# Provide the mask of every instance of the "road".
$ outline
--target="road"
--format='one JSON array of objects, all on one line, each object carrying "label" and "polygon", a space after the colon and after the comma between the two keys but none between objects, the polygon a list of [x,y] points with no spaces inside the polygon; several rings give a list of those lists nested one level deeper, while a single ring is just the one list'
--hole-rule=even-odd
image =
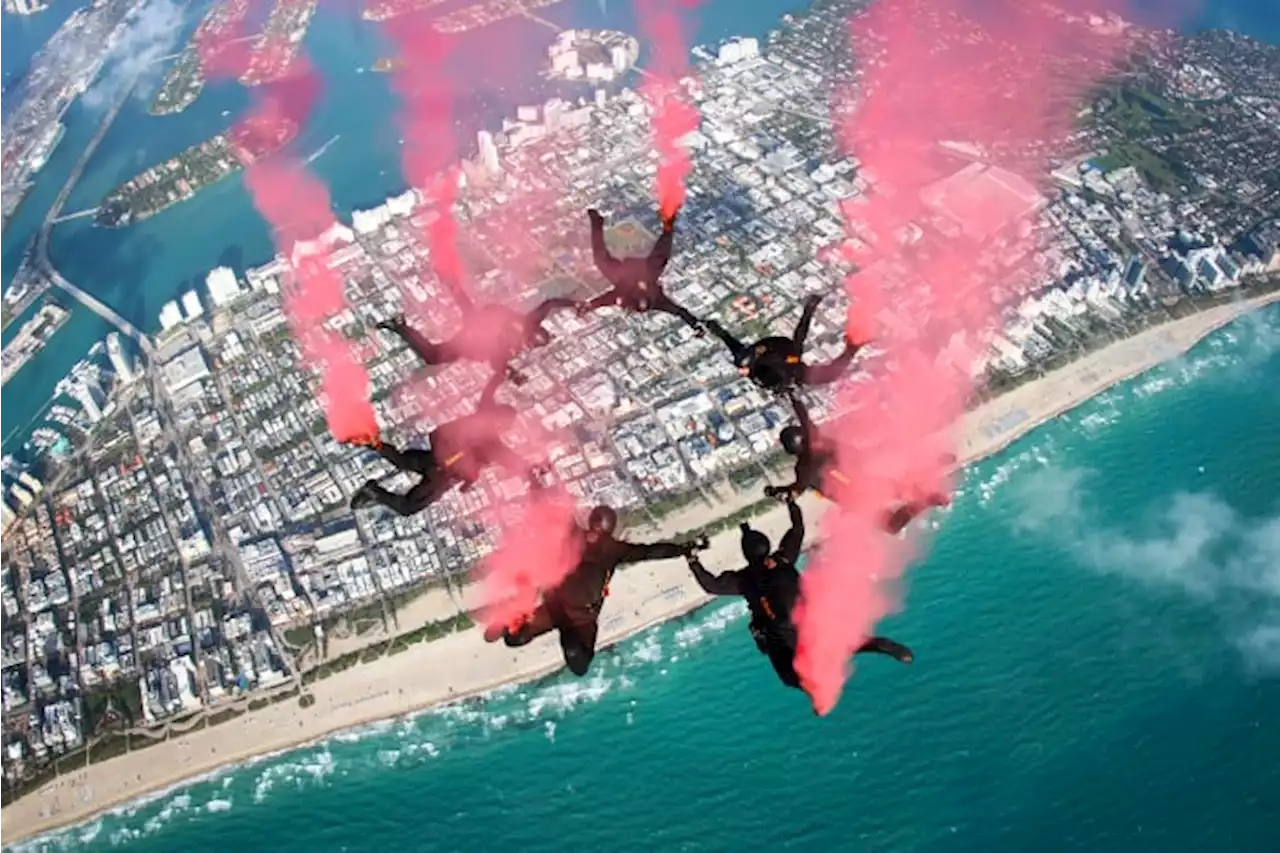
[{"label": "road", "polygon": [[66,182],[49,211],[36,240],[33,255],[34,264],[48,279],[52,284],[70,295],[83,305],[112,324],[124,334],[135,340],[149,358],[154,356],[154,349],[149,339],[139,330],[103,302],[64,278],[54,266],[48,252],[51,231],[69,197],[97,147],[103,140],[120,111],[127,102],[136,85],[136,81],[124,87],[122,92],[105,116],[71,171]]}]

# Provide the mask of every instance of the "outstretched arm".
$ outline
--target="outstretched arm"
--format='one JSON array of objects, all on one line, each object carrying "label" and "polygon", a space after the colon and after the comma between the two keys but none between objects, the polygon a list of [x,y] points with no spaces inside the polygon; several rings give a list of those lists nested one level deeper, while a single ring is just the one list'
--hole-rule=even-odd
[{"label": "outstretched arm", "polygon": [[674,228],[664,228],[663,232],[656,241],[648,257],[648,269],[651,277],[655,281],[660,277],[670,259],[673,250]]},{"label": "outstretched arm", "polygon": [[631,563],[674,558],[690,553],[689,546],[672,542],[662,542],[660,543],[620,543],[626,546],[619,563]]},{"label": "outstretched arm", "polygon": [[791,527],[783,537],[780,544],[779,551],[782,556],[793,564],[798,560],[803,542],[805,530],[803,516],[797,503],[793,500],[788,500],[788,508],[791,520]]},{"label": "outstretched arm", "polygon": [[532,310],[528,315],[530,326],[540,326],[553,311],[561,309],[571,309],[577,305],[577,301],[567,298],[552,298],[545,301]]},{"label": "outstretched arm", "polygon": [[793,341],[799,351],[803,352],[804,345],[815,311],[822,298],[820,295],[811,296],[805,301],[801,317],[793,334]]},{"label": "outstretched arm", "polygon": [[591,244],[594,263],[604,277],[612,281],[619,271],[620,263],[607,249],[604,234],[604,219],[596,210],[589,210],[588,214],[591,222]]},{"label": "outstretched arm", "polygon": [[740,580],[741,570],[728,571],[717,575],[712,574],[705,569],[698,558],[691,556],[689,560],[689,567],[697,583],[704,591],[711,595],[737,595],[741,594]]}]

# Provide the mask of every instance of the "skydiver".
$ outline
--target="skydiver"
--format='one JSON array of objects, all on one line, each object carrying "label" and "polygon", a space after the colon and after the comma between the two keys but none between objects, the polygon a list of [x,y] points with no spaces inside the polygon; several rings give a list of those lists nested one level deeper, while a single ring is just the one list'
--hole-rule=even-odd
[{"label": "skydiver", "polygon": [[502,639],[508,647],[524,646],[537,637],[557,630],[566,665],[577,676],[586,675],[595,654],[599,617],[614,572],[620,564],[689,556],[708,545],[705,537],[686,543],[667,542],[646,544],[631,543],[614,537],[618,521],[616,512],[608,506],[597,506],[590,512],[585,530],[575,524],[576,534],[582,537],[583,550],[578,565],[554,590],[543,591],[542,600],[533,613],[508,626],[490,625],[483,634],[487,643]]},{"label": "skydiver", "polygon": [[[714,575],[706,570],[694,554],[688,556],[689,566],[698,585],[708,594],[742,596],[747,602],[751,616],[749,627],[759,650],[768,656],[780,680],[788,687],[803,689],[794,661],[798,642],[798,632],[792,620],[795,605],[800,597],[800,575],[796,567],[804,535],[803,516],[793,499],[788,504],[792,524],[775,552],[766,535],[742,523],[741,547],[748,564],[741,569]],[[914,655],[909,648],[888,638],[870,637],[854,653],[876,653],[890,656],[903,663],[911,663]]]},{"label": "skydiver", "polygon": [[805,301],[802,315],[791,338],[780,336],[768,336],[751,345],[745,344],[732,335],[715,320],[706,321],[707,328],[727,346],[741,375],[749,378],[759,387],[778,393],[785,393],[798,385],[813,386],[828,384],[839,379],[865,342],[855,342],[847,337],[844,351],[832,361],[818,365],[806,365],[803,361],[804,346],[814,313],[823,296],[815,295]]},{"label": "skydiver", "polygon": [[[852,486],[853,478],[836,467],[836,444],[831,438],[820,433],[811,419],[806,407],[795,395],[790,395],[799,424],[786,427],[780,432],[780,441],[786,452],[796,457],[794,483],[782,486],[765,486],[765,496],[792,500],[810,489],[838,503]],[[918,516],[930,508],[947,506],[951,501],[946,494],[939,492],[922,499],[903,501],[885,513],[882,523],[883,529],[895,536]],[[955,464],[955,455],[946,455],[942,461],[944,465]]]},{"label": "skydiver", "polygon": [[403,494],[389,491],[373,479],[367,481],[351,496],[350,505],[353,510],[379,503],[404,517],[416,514],[440,499],[456,484],[464,494],[474,486],[486,466],[496,465],[512,473],[526,475],[533,487],[539,488],[542,469],[529,463],[502,442],[499,432],[514,421],[517,412],[510,406],[490,404],[475,412],[439,426],[429,434],[429,448],[400,449],[375,437],[355,439],[348,443],[370,448],[400,471],[415,473],[420,476],[420,481]]},{"label": "skydiver", "polygon": [[531,311],[524,314],[507,306],[491,303],[477,307],[459,287],[449,287],[462,312],[463,328],[455,336],[438,344],[432,342],[408,324],[402,313],[377,324],[379,328],[397,335],[428,365],[438,365],[465,359],[488,362],[493,373],[481,396],[482,405],[491,402],[503,381],[509,380],[517,386],[524,384],[528,379],[511,365],[511,361],[522,352],[543,347],[552,339],[542,324],[553,310],[577,306],[574,300],[562,298],[547,299]]},{"label": "skydiver", "polygon": [[577,303],[580,315],[602,307],[616,307],[633,312],[660,311],[679,318],[701,335],[705,334],[706,326],[702,320],[669,298],[658,281],[670,259],[673,248],[675,215],[663,219],[663,231],[646,257],[615,258],[607,249],[604,236],[604,218],[596,209],[589,209],[593,258],[597,269],[612,286],[610,290],[590,300]]}]

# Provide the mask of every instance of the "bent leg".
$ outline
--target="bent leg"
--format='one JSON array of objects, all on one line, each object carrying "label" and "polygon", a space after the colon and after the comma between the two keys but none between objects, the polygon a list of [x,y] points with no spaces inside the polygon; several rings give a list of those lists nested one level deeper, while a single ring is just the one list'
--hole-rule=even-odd
[{"label": "bent leg", "polygon": [[776,641],[766,644],[766,652],[774,669],[782,683],[790,688],[802,689],[799,677],[794,667],[794,650]]},{"label": "bent leg", "polygon": [[598,632],[598,615],[592,610],[583,609],[570,614],[568,623],[561,626],[559,634],[562,650],[567,668],[580,678],[586,674],[593,660]]},{"label": "bent leg", "polygon": [[353,499],[353,507],[366,505],[370,502],[379,504],[404,517],[410,516],[420,512],[440,497],[443,493],[437,478],[425,477],[405,494],[392,492],[372,481],[366,483]]},{"label": "bent leg", "polygon": [[824,364],[814,365],[803,365],[801,372],[801,383],[807,386],[818,386],[832,383],[838,380],[846,371],[849,365],[857,354],[860,347],[847,344],[845,350],[836,358]]},{"label": "bent leg", "polygon": [[872,653],[886,655],[906,664],[913,662],[914,656],[910,648],[888,638],[880,637],[870,637],[855,652],[855,654]]}]

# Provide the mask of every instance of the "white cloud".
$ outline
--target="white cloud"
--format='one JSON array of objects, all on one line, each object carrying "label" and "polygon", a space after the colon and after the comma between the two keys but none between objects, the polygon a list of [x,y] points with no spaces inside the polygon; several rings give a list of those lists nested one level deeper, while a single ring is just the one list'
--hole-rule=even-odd
[{"label": "white cloud", "polygon": [[82,101],[89,109],[98,109],[114,102],[123,89],[146,77],[160,74],[165,66],[159,62],[160,58],[179,50],[179,39],[184,30],[186,6],[179,0],[151,0],[128,15],[116,43],[112,46],[106,63],[97,80],[82,96]]},{"label": "white cloud", "polygon": [[1259,521],[1247,520],[1214,494],[1180,492],[1166,503],[1138,514],[1136,523],[1122,527],[1089,510],[1086,488],[1092,474],[1078,469],[1047,468],[1029,474],[1016,485],[1014,495],[1022,510],[1015,524],[1020,532],[1051,537],[1089,568],[1106,574],[1119,575],[1151,587],[1177,592],[1213,608],[1223,620],[1229,635],[1248,661],[1259,672],[1280,672],[1280,516]]}]

